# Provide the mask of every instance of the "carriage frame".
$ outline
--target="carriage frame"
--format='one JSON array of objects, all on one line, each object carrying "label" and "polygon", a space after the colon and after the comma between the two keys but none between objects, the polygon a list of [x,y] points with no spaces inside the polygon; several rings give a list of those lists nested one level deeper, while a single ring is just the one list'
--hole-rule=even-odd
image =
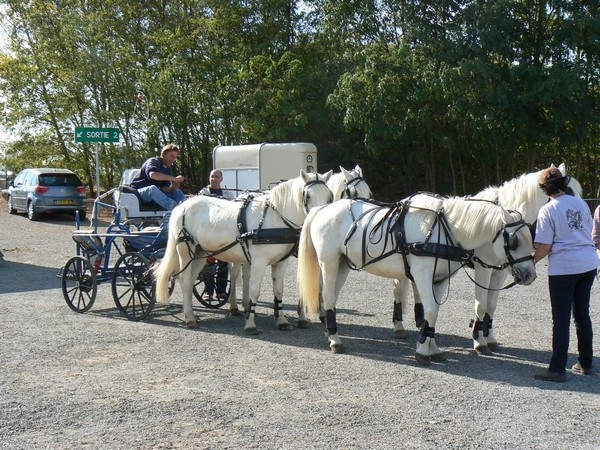
[{"label": "carriage frame", "polygon": [[[89,228],[82,230],[80,218],[76,214],[76,228],[72,233],[76,252],[59,271],[63,296],[69,308],[78,313],[84,313],[92,307],[96,299],[99,285],[109,281],[113,299],[119,311],[130,320],[141,321],[150,314],[155,304],[154,288],[151,267],[163,257],[167,241],[168,223],[171,212],[163,210],[157,205],[143,204],[136,191],[127,185],[122,184],[95,199]],[[198,276],[193,291],[195,297],[204,307],[216,309],[227,303],[230,290],[230,279],[222,280],[223,276],[216,261],[205,266]],[[99,230],[101,210],[107,210],[113,219],[104,232]],[[213,293],[217,283],[226,284],[225,296],[218,296]],[[174,280],[171,280],[170,291],[174,290]]]}]

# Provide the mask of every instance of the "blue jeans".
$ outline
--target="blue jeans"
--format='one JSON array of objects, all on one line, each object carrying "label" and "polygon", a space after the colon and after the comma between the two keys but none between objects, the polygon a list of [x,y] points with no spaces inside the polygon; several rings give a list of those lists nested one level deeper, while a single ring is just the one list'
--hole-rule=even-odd
[{"label": "blue jeans", "polygon": [[137,189],[141,197],[144,202],[151,202],[153,201],[165,209],[170,211],[179,203],[185,199],[185,195],[179,188],[172,192],[166,193],[154,185],[149,186]]},{"label": "blue jeans", "polygon": [[564,373],[566,367],[568,354],[571,313],[572,308],[578,343],[579,362],[582,367],[587,369],[592,367],[593,349],[593,332],[589,313],[590,293],[596,274],[596,269],[588,272],[579,274],[549,276],[549,290],[552,310],[553,330],[552,348],[553,352],[549,367],[549,371]]}]

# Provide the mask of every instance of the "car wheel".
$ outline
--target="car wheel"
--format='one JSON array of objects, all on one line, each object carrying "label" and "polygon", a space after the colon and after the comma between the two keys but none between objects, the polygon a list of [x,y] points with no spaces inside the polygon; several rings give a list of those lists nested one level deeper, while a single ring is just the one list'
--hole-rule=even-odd
[{"label": "car wheel", "polygon": [[8,196],[7,200],[8,212],[10,214],[16,214],[17,210],[14,208],[12,200],[12,196]]},{"label": "car wheel", "polygon": [[39,213],[36,212],[34,208],[33,202],[29,201],[27,206],[27,212],[29,220],[34,221],[38,220],[39,218]]}]

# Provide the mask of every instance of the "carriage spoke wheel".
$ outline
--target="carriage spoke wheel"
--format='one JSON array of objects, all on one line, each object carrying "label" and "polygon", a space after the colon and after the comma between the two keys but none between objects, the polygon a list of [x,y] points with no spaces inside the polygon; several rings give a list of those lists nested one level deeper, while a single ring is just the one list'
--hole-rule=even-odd
[{"label": "carriage spoke wheel", "polygon": [[95,300],[97,292],[97,283],[95,270],[89,260],[81,256],[75,256],[68,260],[63,269],[61,279],[62,289],[63,295],[68,306],[74,311],[79,313],[83,313],[91,308]]},{"label": "carriage spoke wheel", "polygon": [[154,306],[155,300],[150,264],[147,258],[138,252],[127,252],[120,256],[116,262],[113,271],[111,281],[113,298],[118,309],[130,320],[138,321],[143,319],[148,316]]},{"label": "carriage spoke wheel", "polygon": [[[230,279],[228,270],[224,271],[220,270],[217,262],[206,265],[196,279],[193,290],[194,295],[199,302],[204,306],[211,309],[216,309],[221,307],[227,303],[230,291]],[[221,286],[225,287],[225,295],[217,296],[217,286]]]}]

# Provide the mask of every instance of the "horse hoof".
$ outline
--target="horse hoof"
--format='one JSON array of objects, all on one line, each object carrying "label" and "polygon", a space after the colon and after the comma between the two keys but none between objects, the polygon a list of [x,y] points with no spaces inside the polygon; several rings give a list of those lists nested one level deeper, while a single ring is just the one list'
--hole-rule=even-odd
[{"label": "horse hoof", "polygon": [[299,328],[305,329],[310,327],[310,321],[306,320],[298,320],[297,325],[298,329]]},{"label": "horse hoof", "polygon": [[339,344],[335,344],[337,345],[333,345],[329,348],[331,348],[332,353],[337,354],[341,354],[345,353],[345,349],[343,345]]},{"label": "horse hoof", "polygon": [[445,353],[439,353],[437,354],[432,354],[430,357],[431,361],[436,362],[446,362],[447,360],[444,354]]},{"label": "horse hoof", "polygon": [[419,353],[415,353],[415,357],[418,363],[422,365],[430,365],[431,361],[430,357]]},{"label": "horse hoof", "polygon": [[499,352],[500,350],[499,344],[496,342],[492,343],[488,343],[488,348],[493,352]]},{"label": "horse hoof", "polygon": [[282,324],[278,324],[277,327],[280,331],[290,331],[294,329],[293,325],[289,323],[280,323]]},{"label": "horse hoof", "polygon": [[195,320],[193,321],[189,321],[185,323],[185,327],[189,329],[199,328],[198,327],[199,325],[197,321]]},{"label": "horse hoof", "polygon": [[257,328],[255,327],[245,328],[245,333],[248,335],[257,335],[259,334]]},{"label": "horse hoof", "polygon": [[394,337],[398,339],[404,339],[408,338],[408,332],[405,330],[395,330],[394,333]]},{"label": "horse hoof", "polygon": [[477,354],[482,355],[492,355],[492,351],[490,350],[489,346],[485,345],[480,345],[482,346],[479,346],[474,349]]},{"label": "horse hoof", "polygon": [[240,316],[240,310],[237,308],[233,309],[230,309],[230,315],[233,316]]}]

